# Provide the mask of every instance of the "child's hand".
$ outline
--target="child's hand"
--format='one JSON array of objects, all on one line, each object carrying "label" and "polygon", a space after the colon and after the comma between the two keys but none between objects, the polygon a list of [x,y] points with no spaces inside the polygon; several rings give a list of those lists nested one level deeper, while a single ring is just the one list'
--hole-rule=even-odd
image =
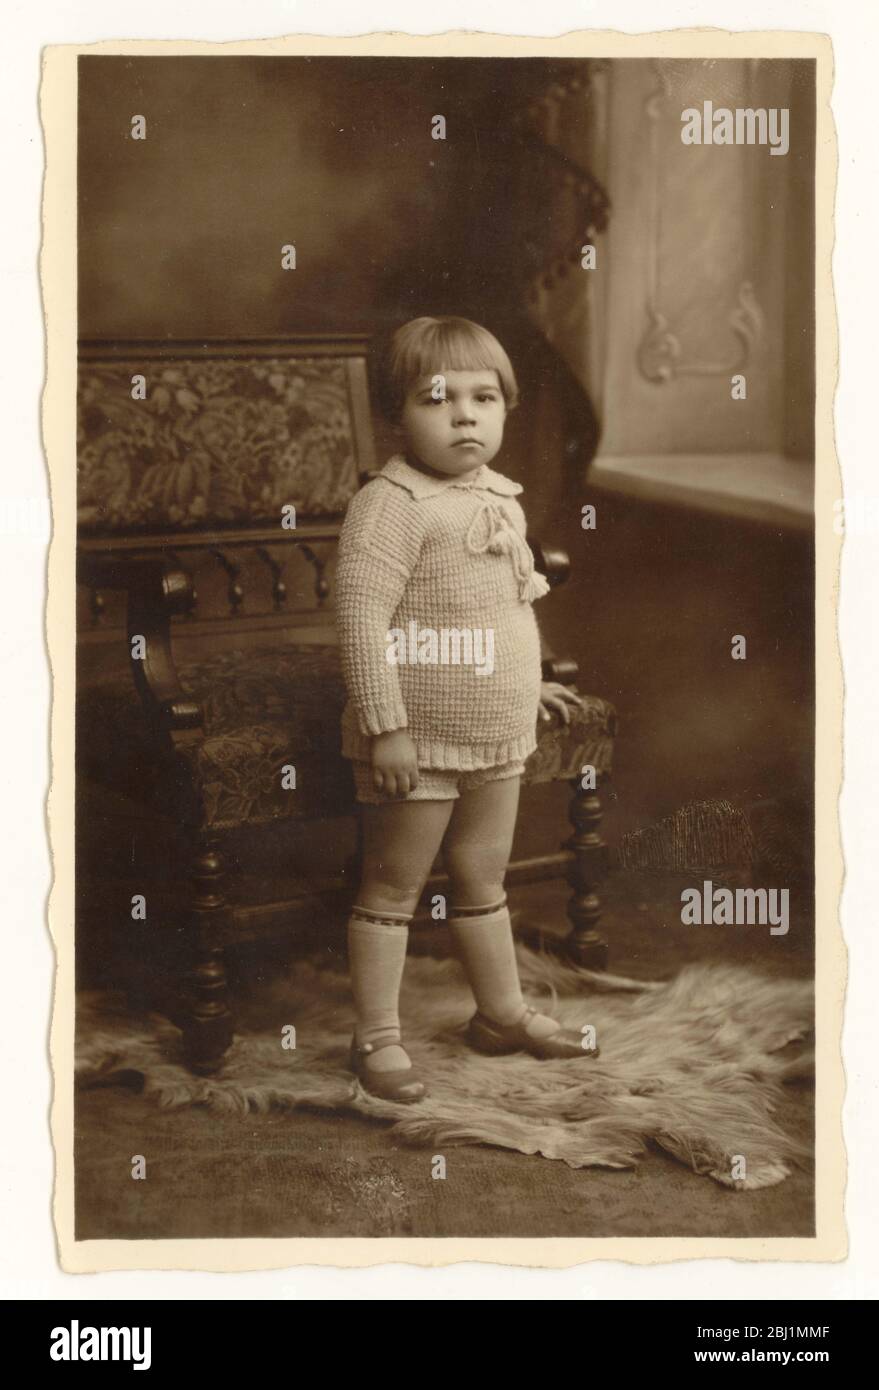
[{"label": "child's hand", "polygon": [[406,795],[418,786],[418,778],[415,743],[405,729],[398,729],[373,736],[371,748],[371,763],[373,770],[373,784],[376,790],[389,796]]},{"label": "child's hand", "polygon": [[543,720],[550,720],[550,708],[558,709],[565,724],[570,723],[570,716],[569,705],[579,708],[582,704],[581,697],[577,695],[567,687],[557,682],[541,682],[540,692],[539,717]]}]

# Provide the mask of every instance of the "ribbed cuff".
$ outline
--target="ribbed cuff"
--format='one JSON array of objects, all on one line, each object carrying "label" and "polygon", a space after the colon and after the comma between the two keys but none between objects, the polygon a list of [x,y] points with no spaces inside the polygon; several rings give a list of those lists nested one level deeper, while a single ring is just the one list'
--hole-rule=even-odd
[{"label": "ribbed cuff", "polygon": [[358,723],[361,734],[368,736],[375,736],[382,733],[408,727],[408,714],[402,700],[389,699],[385,701],[373,702],[368,705],[360,706],[357,711]]}]

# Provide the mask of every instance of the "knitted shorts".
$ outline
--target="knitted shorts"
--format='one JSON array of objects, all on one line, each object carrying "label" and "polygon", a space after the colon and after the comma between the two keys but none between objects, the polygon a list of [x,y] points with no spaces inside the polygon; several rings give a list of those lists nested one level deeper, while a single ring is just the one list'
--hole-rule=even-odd
[{"label": "knitted shorts", "polygon": [[373,804],[420,800],[437,800],[458,799],[461,793],[490,782],[521,775],[525,769],[524,761],[516,761],[481,769],[467,770],[418,768],[418,786],[406,795],[388,796],[384,793],[376,791],[373,786],[373,771],[370,763],[360,760],[352,760],[357,801]]}]

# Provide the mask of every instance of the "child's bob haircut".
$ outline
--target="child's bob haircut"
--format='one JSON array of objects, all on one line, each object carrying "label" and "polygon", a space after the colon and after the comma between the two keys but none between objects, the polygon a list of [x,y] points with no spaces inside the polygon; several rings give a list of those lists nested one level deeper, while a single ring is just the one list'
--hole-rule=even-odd
[{"label": "child's bob haircut", "polygon": [[395,425],[399,422],[407,394],[417,380],[449,371],[493,370],[497,372],[507,411],[513,410],[518,402],[518,387],[509,357],[499,342],[487,329],[464,317],[417,317],[398,328],[377,363],[376,384],[380,408],[387,419]]}]

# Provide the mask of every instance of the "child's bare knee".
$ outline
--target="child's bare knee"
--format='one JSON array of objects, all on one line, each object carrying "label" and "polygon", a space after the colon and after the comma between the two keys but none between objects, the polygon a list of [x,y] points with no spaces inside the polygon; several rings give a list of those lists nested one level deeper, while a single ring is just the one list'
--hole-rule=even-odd
[{"label": "child's bare knee", "polygon": [[469,882],[502,882],[508,861],[506,846],[483,846],[478,847],[470,846],[452,846],[445,849],[444,856],[447,871],[452,881]]},{"label": "child's bare knee", "polygon": [[487,863],[478,859],[459,858],[446,863],[449,876],[453,903],[460,906],[476,906],[496,901],[504,894],[504,876],[506,864],[497,862]]},{"label": "child's bare knee", "polygon": [[419,899],[422,885],[413,883],[406,875],[394,876],[384,873],[380,875],[368,875],[364,877],[359,896],[361,905],[378,910],[384,910],[401,912],[414,911]]}]

